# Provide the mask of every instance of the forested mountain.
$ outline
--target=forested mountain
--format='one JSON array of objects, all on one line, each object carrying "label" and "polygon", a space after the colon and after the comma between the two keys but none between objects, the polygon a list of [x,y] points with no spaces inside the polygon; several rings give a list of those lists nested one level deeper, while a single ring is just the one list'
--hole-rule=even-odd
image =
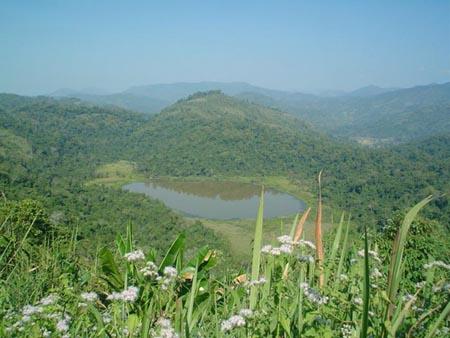
[{"label": "forested mountain", "polygon": [[[450,150],[444,146],[449,143],[449,135],[425,141],[426,146],[406,146],[388,149],[369,149],[343,142],[339,142],[317,132],[302,122],[282,112],[237,100],[217,92],[197,94],[176,103],[140,127],[134,135],[134,143],[140,145],[136,157],[143,160],[143,168],[154,174],[183,176],[196,175],[238,175],[244,172],[248,175],[293,175],[313,184],[311,179],[323,168],[326,172],[327,197],[336,201],[343,207],[356,209],[359,214],[385,214],[391,206],[412,203],[412,191],[422,196],[432,191],[448,191],[449,185],[446,180],[449,176],[448,161]],[[436,144],[434,154],[429,148]]]},{"label": "forested mountain", "polygon": [[[236,175],[244,176],[279,175],[297,178],[313,190],[315,175],[324,168],[324,198],[342,208],[352,210],[355,216],[370,219],[374,216],[386,215],[391,209],[411,204],[431,192],[449,192],[449,134],[412,144],[385,149],[371,149],[335,140],[313,129],[303,122],[285,113],[235,99],[218,92],[195,94],[174,104],[150,119],[145,115],[114,108],[103,108],[84,104],[76,100],[56,100],[43,97],[33,98],[5,95],[0,96],[0,126],[3,136],[1,146],[2,165],[4,190],[14,195],[36,191],[63,205],[67,195],[72,196],[77,189],[86,190],[83,183],[93,175],[98,165],[123,160],[136,162],[139,170],[147,175],[193,176]],[[448,217],[448,203],[435,202],[429,211],[441,215],[441,219]],[[11,153],[15,143],[20,151]]]},{"label": "forested mountain", "polygon": [[385,88],[369,86],[334,97],[324,97],[301,93],[267,89],[240,82],[227,83],[217,82],[199,82],[197,83],[184,83],[162,84],[132,87],[120,93],[105,95],[96,95],[67,90],[52,95],[60,97],[75,97],[87,102],[104,105],[112,105],[127,109],[150,114],[155,114],[178,100],[200,91],[220,90],[224,93],[247,101],[288,112],[310,123],[317,129],[335,136],[359,140],[363,143],[397,143],[445,133],[450,129],[450,83],[414,87],[405,89]]},{"label": "forested mountain", "polygon": [[390,91],[385,93],[374,95],[353,95],[338,97],[321,98],[295,94],[289,95],[279,98],[248,92],[238,96],[243,99],[273,107],[289,112],[311,123],[317,128],[337,136],[352,138],[373,138],[377,140],[384,140],[394,143],[446,133],[450,130],[450,82],[442,85],[437,84]]},{"label": "forested mountain", "polygon": [[142,234],[137,241],[142,244],[151,243],[155,249],[165,248],[180,231],[186,230],[199,245],[213,242],[222,243],[213,233],[199,224],[188,226],[182,218],[164,206],[161,202],[115,189],[86,185],[87,180],[93,177],[98,166],[104,163],[114,162],[127,157],[128,149],[133,145],[130,141],[133,133],[148,119],[144,115],[110,107],[106,108],[83,104],[73,99],[57,100],[45,97],[30,98],[0,93],[0,191],[10,200],[34,199],[42,203],[46,209],[50,211],[50,216],[70,228],[79,226],[81,237],[85,239],[85,246],[94,250],[97,243],[110,242],[125,228],[127,222],[132,221],[137,231]]},{"label": "forested mountain", "polygon": [[341,95],[340,96],[364,97],[368,97],[382,94],[390,92],[396,90],[396,88],[385,88],[373,85],[369,85],[352,91]]}]

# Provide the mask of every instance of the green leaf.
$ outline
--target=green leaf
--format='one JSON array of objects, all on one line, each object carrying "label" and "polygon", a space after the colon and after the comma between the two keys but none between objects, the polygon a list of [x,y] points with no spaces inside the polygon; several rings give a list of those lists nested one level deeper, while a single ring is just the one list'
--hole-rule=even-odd
[{"label": "green leaf", "polygon": [[160,272],[162,272],[166,266],[175,266],[176,261],[178,256],[181,255],[183,248],[184,250],[185,241],[186,237],[184,232],[178,235],[178,236],[172,244],[165,256],[159,267]]},{"label": "green leaf", "polygon": [[[262,238],[263,224],[264,198],[264,186],[261,191],[261,195],[260,200],[259,207],[256,220],[255,231],[253,247],[252,270],[251,271],[251,280],[255,281],[258,280],[260,267]],[[257,286],[252,286],[250,293],[250,308],[254,309],[257,302],[258,288]]]}]

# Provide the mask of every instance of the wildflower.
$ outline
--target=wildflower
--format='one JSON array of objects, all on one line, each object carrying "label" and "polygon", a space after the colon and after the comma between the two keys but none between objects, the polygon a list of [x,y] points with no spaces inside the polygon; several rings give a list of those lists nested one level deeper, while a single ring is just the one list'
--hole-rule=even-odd
[{"label": "wildflower", "polygon": [[56,302],[58,298],[58,296],[54,294],[51,294],[46,297],[42,298],[39,303],[43,305],[44,306],[50,305]]},{"label": "wildflower", "polygon": [[133,302],[137,299],[139,291],[139,288],[132,286],[130,286],[130,287],[122,292],[122,300],[125,302]]},{"label": "wildflower", "polygon": [[158,337],[157,335],[157,338],[176,338],[180,337],[178,335],[172,327],[171,321],[168,319],[164,318],[160,318],[157,322],[157,323],[160,328],[160,332]]},{"label": "wildflower", "polygon": [[142,250],[135,250],[137,251],[130,252],[125,254],[124,257],[127,261],[132,262],[140,261],[145,259],[145,256]]},{"label": "wildflower", "polygon": [[343,281],[347,281],[349,279],[347,275],[343,274],[340,274],[339,277],[339,279]]},{"label": "wildflower", "polygon": [[178,276],[176,275],[178,274],[176,268],[170,266],[166,266],[168,267],[165,267],[163,272],[166,277],[170,279],[173,279]]},{"label": "wildflower", "polygon": [[280,248],[279,248],[281,253],[286,254],[291,254],[293,249],[292,245],[288,244],[282,244]]},{"label": "wildflower", "polygon": [[25,316],[30,316],[37,313],[41,313],[43,310],[43,308],[38,306],[28,305],[26,305],[22,310],[22,314]]},{"label": "wildflower", "polygon": [[363,302],[362,298],[358,297],[356,297],[353,299],[353,303],[356,305],[360,306],[364,303]]},{"label": "wildflower", "polygon": [[273,256],[278,256],[282,253],[281,252],[280,248],[276,247],[275,247],[271,249],[270,254]]},{"label": "wildflower", "polygon": [[145,264],[147,265],[139,271],[146,277],[150,277],[153,278],[158,276],[158,268],[154,262],[149,261]]},{"label": "wildflower", "polygon": [[374,268],[371,274],[372,277],[377,278],[381,277],[384,275],[376,268]]},{"label": "wildflower", "polygon": [[343,338],[350,338],[352,336],[353,330],[352,326],[348,324],[343,324],[341,328],[341,333]]},{"label": "wildflower", "polygon": [[[377,252],[372,250],[368,250],[368,252],[369,256],[370,256],[375,260],[380,263],[381,263],[381,259],[379,257]],[[358,252],[358,256],[363,257],[364,257],[364,250],[359,250]]]},{"label": "wildflower", "polygon": [[428,263],[424,265],[425,270],[426,269],[429,269],[435,266],[437,267],[441,267],[445,269],[450,270],[450,264],[447,264],[442,261],[435,261]]},{"label": "wildflower", "polygon": [[301,282],[300,287],[303,291],[306,297],[312,302],[317,304],[318,305],[326,304],[327,303],[329,298],[325,296],[323,296],[318,292],[312,288],[306,283],[302,283]]},{"label": "wildflower", "polygon": [[259,280],[249,281],[247,281],[244,285],[248,287],[256,286],[261,285],[266,283],[266,279],[263,277],[262,276]]},{"label": "wildflower", "polygon": [[27,322],[31,320],[31,317],[27,315],[23,315],[25,316],[22,316],[21,321],[23,322]]},{"label": "wildflower", "polygon": [[93,302],[97,300],[98,299],[98,295],[94,292],[85,292],[81,294],[81,298],[86,301],[89,302]]},{"label": "wildflower", "polygon": [[266,254],[270,254],[272,249],[272,246],[270,245],[266,245],[262,247],[261,252]]},{"label": "wildflower", "polygon": [[248,318],[253,316],[253,311],[250,309],[242,309],[238,312],[240,313],[238,314],[244,318]]},{"label": "wildflower", "polygon": [[293,243],[291,236],[285,235],[277,237],[277,239],[281,244],[285,244],[292,245]]},{"label": "wildflower", "polygon": [[65,317],[64,319],[59,320],[56,325],[56,329],[61,332],[67,332],[69,329],[69,319],[68,321]]},{"label": "wildflower", "polygon": [[221,326],[221,330],[224,332],[230,331],[231,330],[237,327],[243,327],[246,323],[244,317],[243,317],[239,315],[234,315],[229,318],[229,319],[222,322]]},{"label": "wildflower", "polygon": [[407,294],[403,296],[402,300],[405,302],[407,302],[411,300],[415,300],[417,298],[415,297],[414,296],[410,294]]},{"label": "wildflower", "polygon": [[104,323],[107,324],[111,322],[112,320],[112,319],[111,315],[106,313],[105,315],[104,313],[102,318]]},{"label": "wildflower", "polygon": [[422,288],[426,285],[426,281],[422,281],[420,282],[419,282],[415,284],[415,288],[420,289],[418,288]]},{"label": "wildflower", "polygon": [[139,288],[132,286],[125,290],[121,292],[114,292],[107,297],[108,300],[118,300],[126,302],[133,302],[137,299],[139,291]]},{"label": "wildflower", "polygon": [[316,246],[310,241],[305,240],[301,240],[298,242],[300,246],[306,246],[312,249],[313,250],[317,249],[316,248]]}]

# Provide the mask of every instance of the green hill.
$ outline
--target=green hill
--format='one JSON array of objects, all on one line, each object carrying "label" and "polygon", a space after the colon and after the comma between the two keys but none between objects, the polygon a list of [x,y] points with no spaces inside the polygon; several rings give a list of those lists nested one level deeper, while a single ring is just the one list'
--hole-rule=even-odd
[{"label": "green hill", "polygon": [[[238,100],[216,92],[196,94],[171,106],[138,128],[133,135],[133,144],[137,145],[133,157],[138,158],[142,168],[151,175],[189,176],[240,175],[254,176],[269,175],[279,175],[297,178],[312,190],[314,185],[313,178],[321,169],[325,170],[326,200],[334,202],[343,208],[353,210],[356,216],[367,219],[368,215],[381,216],[400,206],[409,204],[432,191],[449,191],[448,149],[444,145],[449,143],[449,136],[424,141],[427,147],[420,147],[421,143],[384,149],[370,149],[353,144],[338,141],[317,132],[306,124],[282,112]],[[433,212],[440,213],[447,206],[436,206]],[[429,152],[428,146],[439,144],[433,154]]]},{"label": "green hill", "polygon": [[370,138],[386,140],[392,143],[403,142],[450,132],[450,83],[444,83],[394,90],[376,95],[361,96],[353,95],[332,98],[332,97],[325,98],[295,94],[278,97],[253,93],[242,93],[239,98],[252,102],[259,103],[286,111],[309,122],[319,129],[340,137],[361,139]]},{"label": "green hill", "polygon": [[[383,149],[370,149],[350,143],[338,141],[318,132],[307,124],[283,112],[239,100],[217,92],[195,94],[178,102],[149,119],[146,115],[109,107],[97,107],[72,99],[56,100],[43,97],[31,98],[9,95],[0,95],[0,127],[7,135],[2,144],[3,158],[13,158],[11,144],[21,144],[24,155],[31,146],[32,156],[22,156],[22,162],[3,160],[1,169],[10,173],[20,173],[13,182],[1,183],[10,197],[44,196],[47,204],[63,206],[77,196],[89,196],[89,202],[80,204],[84,211],[77,210],[73,201],[74,218],[93,211],[89,203],[100,203],[100,191],[95,187],[86,187],[84,183],[96,177],[97,169],[102,165],[123,160],[135,162],[137,170],[143,175],[152,176],[164,175],[173,176],[284,176],[302,184],[302,189],[314,191],[314,177],[324,168],[324,197],[326,202],[353,212],[354,216],[369,224],[377,217],[383,217],[395,209],[410,205],[431,192],[449,192],[449,136],[428,139],[418,143]],[[448,202],[434,201],[428,210],[444,221],[448,218]],[[136,215],[142,215],[139,206],[135,204]],[[116,224],[124,219],[117,216]]]}]

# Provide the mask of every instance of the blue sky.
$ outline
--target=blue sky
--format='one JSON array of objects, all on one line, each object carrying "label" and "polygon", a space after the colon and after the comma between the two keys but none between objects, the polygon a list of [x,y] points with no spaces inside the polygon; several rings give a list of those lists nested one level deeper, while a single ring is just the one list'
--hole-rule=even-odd
[{"label": "blue sky", "polygon": [[62,87],[76,88],[96,87],[114,91],[124,89],[132,85],[186,81],[243,81],[271,88],[308,91],[323,89],[347,90],[371,84],[400,87],[437,82],[450,81],[450,1],[244,1],[169,1],[93,1],[76,0],[46,1],[2,0],[0,10],[0,92],[14,92],[24,94],[47,93]]}]

